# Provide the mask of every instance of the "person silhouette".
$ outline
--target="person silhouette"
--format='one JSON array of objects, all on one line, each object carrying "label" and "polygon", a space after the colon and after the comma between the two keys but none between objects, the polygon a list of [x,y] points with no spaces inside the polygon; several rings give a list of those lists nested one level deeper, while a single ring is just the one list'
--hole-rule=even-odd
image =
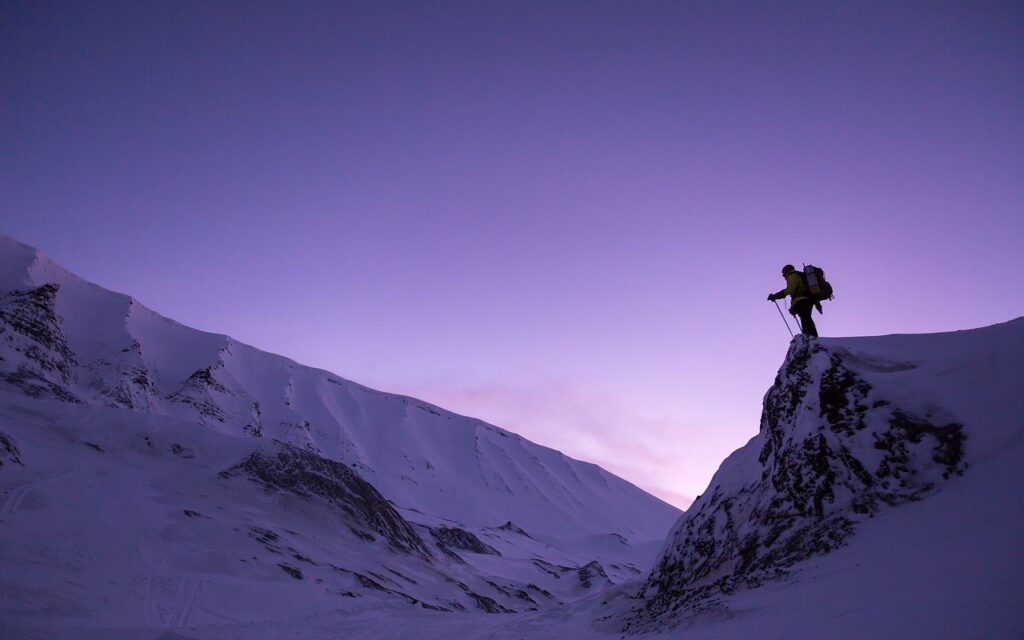
[{"label": "person silhouette", "polygon": [[782,275],[787,283],[786,287],[779,291],[768,295],[768,301],[774,301],[789,296],[791,300],[789,310],[792,315],[799,317],[801,330],[804,335],[818,337],[817,329],[812,317],[812,312],[816,302],[811,298],[803,276],[793,265],[787,264],[782,269]]}]

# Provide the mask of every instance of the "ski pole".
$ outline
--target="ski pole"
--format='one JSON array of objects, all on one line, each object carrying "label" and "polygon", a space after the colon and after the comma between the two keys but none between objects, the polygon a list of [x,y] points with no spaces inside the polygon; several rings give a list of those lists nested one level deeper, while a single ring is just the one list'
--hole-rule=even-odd
[{"label": "ski pole", "polygon": [[773,300],[780,314],[787,328],[792,338],[794,335],[782,311],[778,304],[777,300]]}]

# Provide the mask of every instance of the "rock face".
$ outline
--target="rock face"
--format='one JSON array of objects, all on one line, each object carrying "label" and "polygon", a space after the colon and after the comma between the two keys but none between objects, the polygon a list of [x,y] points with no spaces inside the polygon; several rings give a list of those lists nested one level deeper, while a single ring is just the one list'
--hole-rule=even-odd
[{"label": "rock face", "polygon": [[17,359],[0,357],[0,375],[8,383],[33,397],[52,397],[71,402],[81,402],[67,387],[72,377],[72,369],[76,363],[74,356],[68,346],[55,305],[59,284],[48,283],[34,289],[10,291],[0,297],[0,338],[4,343],[4,351],[20,354]]},{"label": "rock face", "polygon": [[845,364],[841,350],[831,351],[817,341],[796,338],[771,390],[765,396],[759,435],[724,462],[708,488],[677,523],[665,549],[641,592],[644,604],[625,623],[629,630],[643,629],[658,620],[686,614],[708,605],[718,594],[753,587],[785,575],[801,560],[836,549],[861,521],[886,508],[922,498],[954,474],[963,474],[963,430],[960,424],[915,415],[880,394]]},{"label": "rock face", "polygon": [[23,465],[20,457],[20,453],[12,438],[0,431],[0,468],[3,468],[5,461],[12,464]]},{"label": "rock face", "polygon": [[374,536],[367,529],[379,535],[392,547],[405,552],[415,552],[427,557],[432,556],[413,527],[388,502],[377,490],[346,465],[282,443],[274,444],[256,451],[240,464],[222,473],[222,477],[230,477],[242,472],[261,482],[270,490],[283,490],[305,497],[322,499],[339,507],[346,515],[353,532],[367,540],[372,540]]},{"label": "rock face", "polygon": [[448,549],[458,549],[478,554],[493,555],[501,555],[497,550],[483,542],[473,533],[457,527],[439,527],[431,530],[431,533],[435,538],[439,544]]},{"label": "rock face", "polygon": [[595,584],[606,585],[611,584],[607,574],[599,562],[594,561],[578,569],[577,576],[581,587],[585,589],[590,589]]},{"label": "rock face", "polygon": [[130,344],[122,348],[115,354],[111,354],[110,358],[102,358],[88,363],[82,373],[90,378],[88,385],[89,389],[97,394],[97,400],[109,406],[151,412],[159,392],[152,380],[152,372],[148,369],[142,356],[141,344],[134,339]]},{"label": "rock face", "polygon": [[518,534],[526,537],[531,539],[531,536],[523,529],[511,521],[508,521],[496,528],[500,530]]}]

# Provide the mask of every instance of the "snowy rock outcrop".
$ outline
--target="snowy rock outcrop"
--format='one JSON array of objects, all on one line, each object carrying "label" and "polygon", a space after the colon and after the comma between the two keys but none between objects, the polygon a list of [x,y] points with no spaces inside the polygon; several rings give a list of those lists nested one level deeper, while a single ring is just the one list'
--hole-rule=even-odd
[{"label": "snowy rock outcrop", "polygon": [[13,440],[8,436],[0,431],[0,469],[6,463],[22,465],[19,451]]},{"label": "snowy rock outcrop", "polygon": [[964,474],[965,427],[934,408],[923,414],[899,404],[882,389],[875,389],[851,365],[890,371],[913,369],[913,364],[888,362],[862,363],[843,349],[799,337],[794,340],[773,386],[765,396],[759,435],[724,461],[705,494],[698,498],[676,526],[641,593],[645,605],[635,613],[626,628],[648,628],[653,620],[689,614],[713,604],[717,596],[784,577],[799,561],[835,550],[854,532],[858,524],[885,509],[925,497],[952,477]]},{"label": "snowy rock outcrop", "polygon": [[406,552],[417,552],[429,558],[431,554],[411,524],[404,519],[373,486],[364,480],[348,466],[281,443],[277,443],[266,451],[262,448],[249,456],[244,462],[222,473],[221,477],[228,478],[243,473],[260,482],[270,491],[283,490],[308,498],[332,504],[344,512],[350,528],[360,537],[372,541],[375,533],[394,548]]},{"label": "snowy rock outcrop", "polygon": [[450,551],[454,549],[467,551],[472,553],[488,555],[502,555],[491,546],[483,542],[473,533],[457,527],[439,527],[431,530],[432,535],[440,546]]},{"label": "snowy rock outcrop", "polygon": [[55,309],[55,301],[60,286],[54,282],[30,289],[17,289],[0,293],[0,377],[9,384],[34,397],[53,397],[70,402],[81,402],[69,388],[76,360],[70,348]]}]

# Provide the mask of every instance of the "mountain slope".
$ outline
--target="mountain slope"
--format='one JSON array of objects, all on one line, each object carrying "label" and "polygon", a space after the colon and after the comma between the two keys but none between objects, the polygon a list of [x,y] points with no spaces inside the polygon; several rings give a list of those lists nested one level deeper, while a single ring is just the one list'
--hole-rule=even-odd
[{"label": "mountain slope", "polygon": [[555,609],[641,575],[678,511],[617,477],[498,428],[407,397],[378,392],[219,335],[194,330],[157,315],[134,300],[83,281],[25,246],[0,236],[0,636],[9,637],[141,634],[148,637],[199,624],[222,630],[227,625],[288,620],[330,612],[405,611],[506,613]]},{"label": "mountain slope", "polygon": [[352,466],[395,503],[475,526],[495,525],[511,520],[528,531],[562,538],[614,532],[635,539],[659,538],[677,513],[675,509],[595,465],[579,462],[506,431],[411,398],[378,392],[276,355],[265,353],[225,336],[193,330],[162,317],[127,296],[117,294],[77,278],[31,248],[0,235],[0,325],[6,330],[0,343],[0,381],[29,395],[122,408],[191,420],[228,435],[276,439]]},{"label": "mountain slope", "polygon": [[48,638],[65,629],[136,629],[144,635],[186,626],[281,620],[333,611],[363,611],[398,607],[449,613],[475,611],[496,613],[554,608],[641,573],[632,564],[650,555],[643,545],[620,543],[617,549],[536,540],[511,527],[473,527],[420,512],[396,508],[350,467],[280,442],[223,435],[177,418],[0,392],[0,424],[8,441],[17,445],[18,460],[5,459],[0,479],[0,636],[17,638],[34,631]]}]

